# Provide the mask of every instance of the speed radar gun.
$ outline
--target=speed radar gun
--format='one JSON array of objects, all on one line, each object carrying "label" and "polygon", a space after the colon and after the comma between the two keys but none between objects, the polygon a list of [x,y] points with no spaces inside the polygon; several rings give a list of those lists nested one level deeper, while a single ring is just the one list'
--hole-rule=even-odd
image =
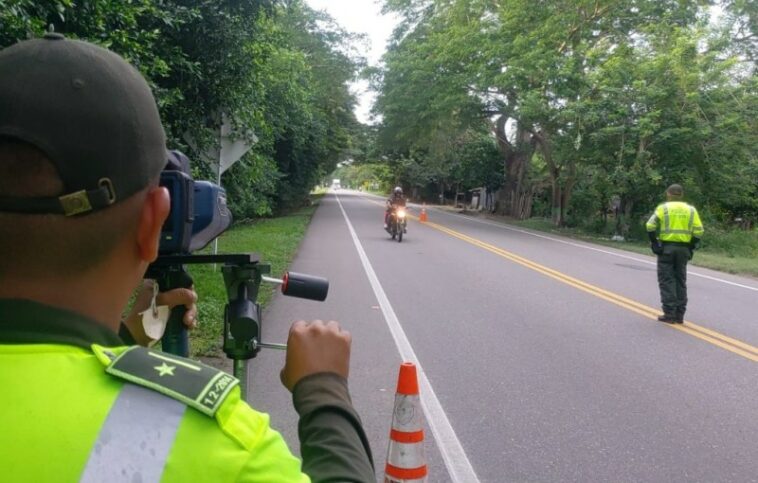
[{"label": "speed radar gun", "polygon": [[[267,344],[261,341],[261,309],[257,301],[261,282],[279,283],[285,295],[320,301],[326,300],[329,285],[327,279],[288,271],[281,280],[269,277],[271,266],[260,262],[258,254],[192,254],[205,247],[231,225],[232,217],[227,205],[225,189],[209,181],[197,181],[192,178],[189,159],[179,151],[170,151],[165,169],[161,173],[160,184],[168,189],[171,199],[170,213],[162,229],[158,259],[148,267],[146,277],[156,280],[161,291],[192,287],[193,281],[185,266],[191,264],[220,264],[228,300],[224,313],[223,338],[223,351],[233,362],[234,375],[239,379],[243,397],[247,395],[247,363],[264,347],[284,349],[282,344]],[[161,342],[163,351],[185,357],[190,354],[187,330],[182,321],[186,310],[184,306],[177,306],[171,311]]]}]

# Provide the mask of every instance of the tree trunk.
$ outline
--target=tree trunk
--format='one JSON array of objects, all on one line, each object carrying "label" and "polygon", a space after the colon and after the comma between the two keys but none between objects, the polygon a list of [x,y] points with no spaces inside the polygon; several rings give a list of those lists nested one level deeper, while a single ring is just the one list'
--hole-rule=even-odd
[{"label": "tree trunk", "polygon": [[566,219],[566,212],[568,205],[576,179],[576,171],[573,159],[568,161],[568,175],[562,179],[561,174],[564,167],[556,164],[552,156],[552,144],[549,133],[542,131],[536,131],[532,133],[536,143],[548,167],[551,185],[551,215],[552,221],[555,226],[561,226],[565,225]]},{"label": "tree trunk", "polygon": [[620,205],[617,211],[616,228],[615,230],[616,234],[621,236],[627,240],[630,228],[629,222],[634,204],[634,200],[624,197],[622,197],[620,201]]},{"label": "tree trunk", "polygon": [[630,224],[629,222],[631,218],[632,210],[634,206],[634,200],[629,200],[625,205],[624,214],[625,222],[623,226],[623,234],[624,238],[628,238],[629,233],[630,229]]},{"label": "tree trunk", "polygon": [[524,219],[526,205],[530,206],[533,194],[525,182],[529,164],[533,151],[530,134],[517,126],[515,144],[510,142],[507,138],[505,127],[508,119],[507,115],[501,115],[496,122],[495,131],[498,147],[503,156],[504,178],[504,183],[499,193],[499,212],[504,215],[510,216],[520,219]]},{"label": "tree trunk", "polygon": [[614,234],[625,238],[624,220],[625,198],[624,196],[621,196],[619,200],[618,206],[614,209],[615,223],[615,227]]},{"label": "tree trunk", "polygon": [[551,188],[551,220],[555,226],[561,226],[562,222],[561,197],[560,174],[560,169],[555,163],[552,157],[552,147],[548,135],[543,131],[534,131],[533,134],[535,142],[547,165],[550,178]]},{"label": "tree trunk", "polygon": [[568,160],[568,171],[565,178],[566,178],[562,189],[561,198],[561,220],[562,224],[565,224],[567,217],[567,211],[570,204],[571,197],[573,193],[573,189],[576,183],[577,177],[575,162],[572,160]]},{"label": "tree trunk", "polygon": [[562,215],[563,210],[561,205],[562,197],[562,192],[559,179],[560,171],[557,169],[550,169],[551,187],[551,217],[552,221],[555,226],[562,226],[563,222]]}]

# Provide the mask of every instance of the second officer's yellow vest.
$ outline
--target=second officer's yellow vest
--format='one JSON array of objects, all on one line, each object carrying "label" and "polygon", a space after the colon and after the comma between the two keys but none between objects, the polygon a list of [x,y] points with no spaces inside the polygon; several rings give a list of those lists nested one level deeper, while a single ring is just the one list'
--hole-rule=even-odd
[{"label": "second officer's yellow vest", "polygon": [[672,242],[689,243],[693,236],[700,238],[704,231],[703,226],[697,211],[694,207],[686,203],[677,201],[671,201],[660,204],[656,209],[646,224],[647,231],[651,232],[659,229],[659,237],[661,241],[668,242]]}]

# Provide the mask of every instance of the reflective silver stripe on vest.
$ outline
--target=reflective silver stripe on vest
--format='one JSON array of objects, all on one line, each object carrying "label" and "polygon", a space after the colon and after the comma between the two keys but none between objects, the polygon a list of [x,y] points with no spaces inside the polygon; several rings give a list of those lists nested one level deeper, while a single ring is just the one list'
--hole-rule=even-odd
[{"label": "reflective silver stripe on vest", "polygon": [[664,227],[662,231],[667,233],[670,232],[670,224],[669,213],[668,208],[666,204],[663,205],[664,219]]},{"label": "reflective silver stripe on vest", "polygon": [[688,227],[689,233],[692,233],[693,229],[695,213],[695,211],[694,207],[690,206],[689,208],[690,212],[690,215]]},{"label": "reflective silver stripe on vest", "polygon": [[160,481],[168,455],[173,444],[177,430],[186,408],[184,404],[152,390],[132,384],[125,384],[113,405],[101,429],[81,477],[81,482],[114,482],[119,481],[147,483]]}]

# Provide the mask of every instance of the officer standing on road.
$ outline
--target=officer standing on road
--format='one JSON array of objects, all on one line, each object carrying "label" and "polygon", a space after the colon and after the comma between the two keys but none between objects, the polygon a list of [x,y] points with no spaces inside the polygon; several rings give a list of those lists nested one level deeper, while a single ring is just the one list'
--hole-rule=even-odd
[{"label": "officer standing on road", "polygon": [[298,411],[302,463],[292,455],[280,434],[269,427],[269,418],[241,401],[238,381],[228,374],[195,361],[124,343],[117,333],[122,310],[158,253],[160,231],[170,209],[169,192],[157,183],[166,161],[165,137],[154,98],[141,74],[117,55],[100,47],[51,33],[40,39],[25,41],[0,51],[0,389],[0,477],[3,481],[170,482],[245,482],[376,481],[369,446],[347,388],[351,338],[336,322],[296,322],[290,330],[286,362],[280,376]]},{"label": "officer standing on road", "polygon": [[666,191],[667,201],[659,205],[647,222],[646,227],[651,243],[651,249],[657,256],[657,272],[663,312],[658,318],[661,322],[683,324],[687,301],[687,289],[686,282],[687,264],[692,258],[694,250],[698,248],[704,230],[697,210],[692,206],[682,201],[684,188],[678,184],[672,184]]}]

